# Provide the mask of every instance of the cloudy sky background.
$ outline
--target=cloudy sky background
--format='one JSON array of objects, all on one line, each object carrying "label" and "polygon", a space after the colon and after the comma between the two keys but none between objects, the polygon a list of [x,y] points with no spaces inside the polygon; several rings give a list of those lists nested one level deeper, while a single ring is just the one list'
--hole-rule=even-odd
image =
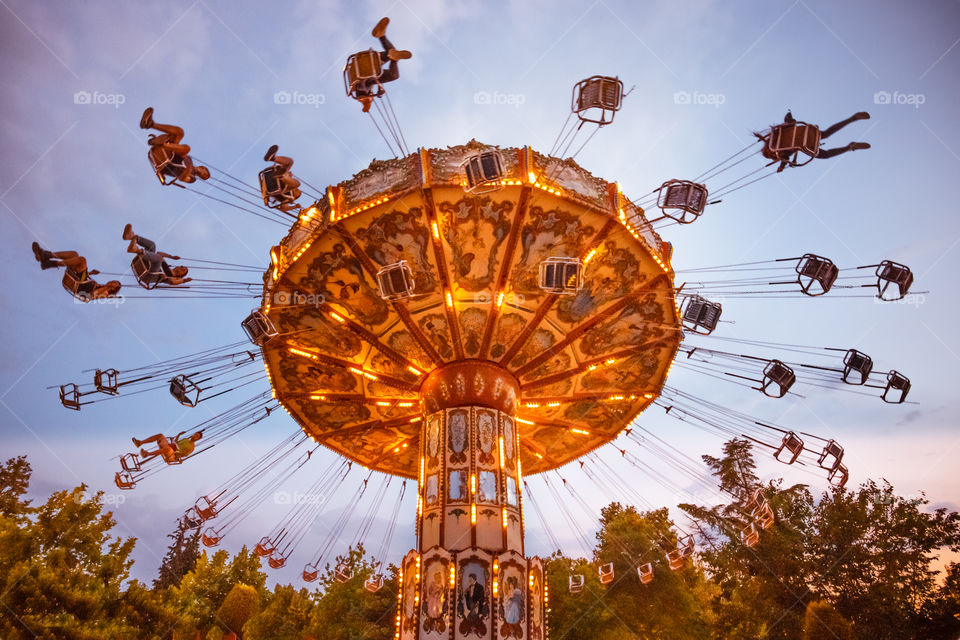
[{"label": "cloudy sky background", "polygon": [[[597,175],[621,181],[627,194],[641,195],[671,177],[693,177],[747,144],[752,134],[792,109],[798,118],[826,126],[862,109],[874,116],[837,134],[830,146],[863,139],[874,148],[774,176],[728,197],[694,225],[666,229],[678,269],[818,253],[847,268],[891,258],[913,267],[921,295],[908,304],[878,304],[870,299],[725,300],[721,336],[859,349],[872,355],[879,370],[898,369],[913,379],[912,404],[891,407],[877,399],[813,387],[780,400],[676,368],[669,384],[760,417],[835,438],[845,446],[853,483],[886,477],[904,495],[926,492],[933,505],[958,508],[957,435],[959,342],[955,334],[960,143],[956,114],[960,99],[960,2],[946,2],[592,2],[298,2],[275,6],[212,0],[136,3],[0,0],[0,45],[3,55],[0,127],[7,152],[0,157],[0,217],[5,286],[0,291],[5,337],[0,360],[0,437],[3,458],[26,452],[35,470],[32,496],[84,482],[116,502],[120,533],[139,537],[134,575],[152,579],[176,514],[296,428],[280,414],[184,466],[171,468],[122,495],[112,486],[116,455],[129,449],[129,436],[178,431],[203,420],[253,392],[185,411],[162,390],[67,412],[47,386],[86,380],[91,367],[129,368],[243,339],[239,324],[252,305],[245,300],[130,299],[120,306],[72,304],[54,273],[39,271],[28,250],[33,239],[52,249],[77,249],[102,271],[125,271],[129,262],[119,233],[126,221],[179,255],[266,266],[269,248],[285,233],[280,227],[156,182],[145,161],[145,136],[136,127],[143,107],[156,106],[158,120],[183,125],[195,154],[254,184],[266,146],[275,142],[296,161],[296,172],[316,186],[338,183],[389,151],[357,104],[343,96],[341,69],[347,54],[375,45],[368,32],[381,15],[393,18],[388,34],[397,46],[415,52],[389,90],[409,145],[435,147],[478,141],[548,150],[566,117],[572,84],[592,74],[618,75],[633,90],[613,125],[599,132],[576,160]],[[685,491],[671,491],[622,466],[612,448],[600,453],[633,486],[610,496],[576,468],[562,472],[596,509],[589,515],[571,501],[578,525],[590,537],[600,504],[638,492],[657,506],[715,498],[634,445],[631,450]],[[721,441],[653,411],[640,422],[693,457],[718,453]],[[284,507],[270,503],[224,543],[231,550],[256,541]],[[778,465],[762,452],[762,474],[825,489],[824,475]],[[412,544],[414,501],[408,498],[389,560],[397,560]],[[278,578],[290,581],[325,538],[318,526]],[[527,508],[528,553],[550,552],[541,521]],[[576,532],[559,518],[549,525],[568,553],[583,553]],[[528,479],[540,508],[557,511],[540,478]],[[276,105],[274,94],[283,91],[313,96],[312,104]],[[288,490],[304,489],[330,453],[292,480]],[[83,90],[115,104],[75,104],[74,95]],[[361,525],[355,521],[335,550],[343,551]],[[368,546],[376,547],[385,522],[376,522]],[[891,105],[874,103],[878,91],[892,95]],[[333,514],[345,501],[338,495],[329,502]],[[690,104],[677,104],[678,91],[691,96]]]}]

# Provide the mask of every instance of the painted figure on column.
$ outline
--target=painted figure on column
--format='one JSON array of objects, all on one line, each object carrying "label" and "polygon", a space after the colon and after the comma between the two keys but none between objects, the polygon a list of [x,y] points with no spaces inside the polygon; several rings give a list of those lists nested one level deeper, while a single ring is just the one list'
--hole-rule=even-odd
[{"label": "painted figure on column", "polygon": [[487,603],[485,579],[485,570],[477,563],[472,563],[467,566],[466,586],[461,583],[461,595],[459,600],[457,612],[460,619],[459,633],[466,636],[472,635],[485,636],[487,632],[485,620],[489,614]]},{"label": "painted figure on column", "polygon": [[523,638],[524,634],[522,624],[525,618],[524,614],[525,610],[524,594],[520,586],[517,576],[507,576],[504,592],[504,600],[500,607],[500,615],[502,623],[500,633],[503,638]]},{"label": "painted figure on column", "polygon": [[427,570],[426,586],[422,604],[423,621],[422,626],[424,632],[434,632],[443,633],[446,629],[447,606],[444,564],[435,561]]}]

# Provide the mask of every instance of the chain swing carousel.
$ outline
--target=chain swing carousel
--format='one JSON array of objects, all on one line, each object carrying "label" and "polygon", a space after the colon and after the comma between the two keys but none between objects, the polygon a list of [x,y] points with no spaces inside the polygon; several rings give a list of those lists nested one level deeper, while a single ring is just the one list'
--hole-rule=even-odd
[{"label": "chain swing carousel", "polygon": [[[187,408],[263,380],[262,364],[271,387],[180,434],[147,438],[158,450],[122,454],[115,484],[127,490],[171,465],[188,464],[203,451],[285,409],[299,427],[259,458],[196,501],[186,512],[206,546],[215,546],[306,464],[321,446],[340,455],[314,477],[307,493],[344,493],[352,497],[302,571],[304,581],[316,581],[362,505],[366,505],[355,541],[380,540],[373,571],[360,576],[347,561],[334,566],[336,581],[361,580],[370,592],[383,587],[382,563],[390,548],[408,481],[416,481],[416,546],[401,561],[395,637],[401,640],[545,639],[549,597],[543,561],[526,553],[524,505],[531,504],[556,549],[559,545],[526,479],[538,475],[569,526],[590,546],[570,503],[592,511],[575,486],[580,481],[649,506],[641,492],[601,457],[608,450],[668,489],[686,491],[630,450],[642,451],[701,484],[708,483],[702,465],[637,423],[638,416],[652,405],[715,436],[740,437],[770,449],[775,460],[822,472],[837,487],[848,481],[843,448],[836,441],[729,409],[667,384],[673,364],[780,398],[802,386],[879,390],[890,404],[906,403],[911,381],[898,371],[874,372],[873,358],[857,350],[725,338],[717,333],[723,309],[707,295],[809,297],[844,288],[877,290],[847,295],[895,300],[908,294],[914,278],[908,267],[887,259],[844,278],[831,260],[814,255],[675,272],[671,247],[657,232],[666,226],[691,223],[724,196],[786,167],[800,166],[819,156],[820,129],[789,119],[692,181],[671,179],[634,202],[615,183],[593,176],[574,159],[599,129],[612,123],[626,96],[620,79],[595,75],[574,85],[570,116],[546,155],[528,147],[500,148],[476,142],[410,152],[382,83],[397,79],[396,60],[405,58],[385,39],[383,21],[375,30],[387,51],[351,55],[343,72],[347,95],[361,102],[395,158],[373,163],[350,179],[320,191],[290,172],[293,162],[270,148],[258,187],[189,156],[180,128],[153,124],[150,109],[140,126],[180,132],[172,144],[152,143],[149,161],[163,185],[175,185],[289,229],[271,253],[261,284],[212,279],[186,286],[159,286],[170,297],[255,297],[259,304],[240,325],[258,351],[241,342],[131,370],[96,369],[93,385],[60,385],[60,402],[69,409],[163,387]],[[639,555],[623,550],[627,568],[608,562],[597,569],[602,585],[635,574],[646,585],[659,569],[681,570],[695,554],[697,535],[674,524],[662,544]],[[265,532],[254,549],[273,569],[283,567],[324,513],[323,502],[304,502]],[[730,536],[753,548],[777,518],[763,492],[746,487],[730,496],[741,511]],[[706,183],[757,155],[771,161],[716,189]],[[212,270],[250,272],[255,266],[194,259]],[[394,485],[388,531],[372,531]],[[724,280],[677,283],[686,275],[733,274]],[[569,575],[571,593],[584,590],[584,575]],[[593,130],[565,160],[586,124]],[[142,287],[146,275],[134,259],[133,276]],[[296,204],[304,193],[314,200],[307,207]],[[568,483],[570,467],[584,476]],[[661,209],[650,219],[644,207]]]}]

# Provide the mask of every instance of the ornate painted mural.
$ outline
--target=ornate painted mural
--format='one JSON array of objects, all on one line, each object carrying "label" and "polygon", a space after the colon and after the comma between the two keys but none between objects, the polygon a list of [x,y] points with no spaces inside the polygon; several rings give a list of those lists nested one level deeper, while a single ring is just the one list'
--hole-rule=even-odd
[{"label": "ornate painted mural", "polygon": [[[526,474],[557,467],[611,440],[659,395],[681,338],[668,250],[636,207],[621,197],[615,185],[588,173],[571,160],[550,159],[527,148],[498,149],[474,142],[441,150],[423,150],[406,158],[375,163],[352,179],[330,189],[319,209],[322,222],[297,223],[277,251],[276,267],[267,274],[263,307],[281,334],[263,346],[266,367],[278,399],[315,440],[366,466],[407,477],[418,477],[421,424],[420,384],[433,369],[458,360],[487,360],[505,367],[520,383],[517,454]],[[458,166],[473,153],[497,151],[506,171],[499,188],[482,194],[469,193]],[[553,257],[580,260],[582,284],[563,295],[542,289],[540,266]],[[380,270],[403,263],[412,283],[407,295],[385,300],[377,280]],[[449,477],[436,474],[436,491],[456,491]],[[482,622],[488,630],[499,624],[499,610],[490,610]],[[454,597],[445,602],[453,616]]]}]

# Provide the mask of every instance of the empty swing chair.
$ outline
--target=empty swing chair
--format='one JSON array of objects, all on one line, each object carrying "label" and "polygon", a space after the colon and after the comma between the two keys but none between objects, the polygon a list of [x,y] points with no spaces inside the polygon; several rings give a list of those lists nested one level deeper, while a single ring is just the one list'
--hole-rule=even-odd
[{"label": "empty swing chair", "polygon": [[384,574],[370,574],[364,582],[364,588],[369,592],[374,593],[378,591],[383,587],[384,581]]},{"label": "empty swing chair", "polygon": [[276,546],[270,539],[268,536],[263,536],[254,547],[254,553],[261,557],[270,557],[276,550]]},{"label": "empty swing chair", "polygon": [[464,160],[460,167],[462,178],[465,184],[464,190],[468,193],[479,194],[496,190],[501,187],[504,174],[503,164],[499,152],[492,150],[472,155]]},{"label": "empty swing chair", "polygon": [[694,222],[703,212],[707,204],[708,190],[704,185],[687,180],[672,179],[663,183],[659,189],[657,205],[665,216],[681,224],[688,224]]},{"label": "empty swing chair", "polygon": [[783,436],[781,444],[776,450],[773,457],[778,461],[787,464],[794,464],[804,449],[804,442],[796,433],[789,431]]},{"label": "empty swing chair", "polygon": [[120,457],[121,468],[126,472],[131,473],[138,472],[142,470],[140,457],[135,453],[128,453]]},{"label": "empty swing chair", "polygon": [[709,335],[715,330],[720,320],[722,309],[721,304],[712,302],[698,295],[691,295],[684,300],[682,308],[682,322],[685,329],[701,335]]},{"label": "empty swing chair", "polygon": [[287,560],[287,556],[277,556],[271,555],[267,561],[269,567],[273,569],[279,569],[285,566]]},{"label": "empty swing chair", "polygon": [[277,336],[278,332],[273,323],[268,316],[259,309],[254,309],[248,317],[241,322],[241,326],[251,342],[257,346],[261,346],[272,338]]},{"label": "empty swing chair", "polygon": [[887,375],[887,382],[881,397],[885,403],[900,404],[905,401],[911,388],[911,382],[906,376],[892,369]]},{"label": "empty swing chair", "polygon": [[582,278],[583,266],[579,258],[559,257],[549,257],[540,264],[539,271],[539,287],[545,291],[560,295],[574,295],[582,286]]},{"label": "empty swing chair", "polygon": [[764,137],[764,156],[779,158],[773,162],[784,161],[790,166],[797,167],[807,164],[817,156],[820,148],[821,132],[817,126],[797,121],[790,123],[782,123],[773,126],[769,134]]},{"label": "empty swing chair", "polygon": [[194,507],[195,511],[201,520],[205,521],[216,517],[218,513],[216,500],[211,501],[207,496],[201,496],[195,503]]},{"label": "empty swing chair", "polygon": [[758,513],[757,520],[763,530],[769,529],[775,522],[775,516],[772,508],[768,502],[764,502]]},{"label": "empty swing chair", "polygon": [[582,123],[594,123],[601,127],[612,123],[616,112],[621,109],[623,96],[623,82],[616,77],[611,77],[595,75],[581,81],[574,86],[572,94],[571,109],[577,116]]},{"label": "empty swing chair", "polygon": [[305,565],[301,578],[306,582],[312,582],[317,580],[319,576],[319,570],[316,564],[312,564]]},{"label": "empty swing chair", "polygon": [[654,568],[652,563],[647,563],[636,568],[641,584],[648,584],[654,579]]},{"label": "empty swing chair", "polygon": [[382,299],[392,301],[412,297],[415,285],[412,270],[406,260],[384,266],[377,272],[376,277],[380,295]]},{"label": "empty swing chair", "polygon": [[350,581],[354,576],[354,570],[345,561],[341,561],[336,566],[334,572],[334,577],[337,582],[344,583]]},{"label": "empty swing chair", "polygon": [[742,509],[751,517],[756,517],[767,503],[766,498],[761,489],[756,489],[750,496]]},{"label": "empty swing chair", "polygon": [[822,469],[833,470],[841,463],[844,453],[844,448],[834,440],[830,439],[827,443],[818,458],[817,463]]},{"label": "empty swing chair", "polygon": [[200,395],[203,390],[186,375],[181,374],[176,376],[170,380],[169,390],[172,396],[181,404],[187,407],[194,408],[200,401]]},{"label": "empty swing chair", "polygon": [[791,368],[779,360],[774,359],[768,362],[763,371],[763,378],[761,385],[758,389],[763,393],[769,397],[776,398],[781,398],[785,396],[796,381],[796,376],[792,368]]},{"label": "empty swing chair", "polygon": [[222,538],[219,531],[209,527],[201,534],[200,538],[203,545],[207,547],[215,547],[219,545]]},{"label": "empty swing chair", "polygon": [[136,487],[136,480],[130,471],[122,471],[115,474],[115,483],[118,488],[122,490],[130,490]]},{"label": "empty swing chair", "polygon": [[601,584],[608,584],[612,582],[615,576],[614,563],[605,563],[607,564],[600,565],[598,569],[598,577]]},{"label": "empty swing chair", "polygon": [[825,294],[830,291],[838,276],[839,270],[837,266],[827,258],[808,253],[801,257],[795,269],[798,276],[797,281],[803,293],[813,297]]},{"label": "empty swing chair", "polygon": [[842,375],[842,381],[848,384],[855,385],[865,385],[873,368],[873,362],[870,356],[855,349],[850,349],[845,354],[843,360],[844,369]]},{"label": "empty swing chair", "polygon": [[581,593],[584,587],[584,575],[580,574],[574,574],[569,577],[568,582],[568,588],[570,593],[575,594]]},{"label": "empty swing chair", "polygon": [[73,383],[67,383],[59,387],[59,396],[61,404],[66,408],[78,411],[83,406],[91,402],[81,402],[81,398],[86,395],[94,392],[81,392],[77,384]]},{"label": "empty swing chair", "polygon": [[760,530],[754,522],[752,522],[740,531],[740,537],[741,541],[746,547],[750,548],[754,547],[759,542],[760,536]]},{"label": "empty swing chair", "polygon": [[838,464],[828,472],[828,482],[833,486],[839,488],[843,488],[848,480],[849,478],[849,473],[847,467],[842,464]]},{"label": "empty swing chair", "polygon": [[104,370],[96,369],[94,377],[94,385],[97,391],[109,395],[119,395],[118,371],[112,368]]},{"label": "empty swing chair", "polygon": [[683,567],[685,560],[681,553],[680,549],[673,549],[666,553],[666,558],[670,569],[676,571]]},{"label": "empty swing chair", "polygon": [[[885,301],[893,301],[902,299],[907,295],[913,283],[914,277],[909,267],[889,260],[883,260],[876,269],[878,298]],[[890,287],[894,287],[894,291],[890,292]]]}]

